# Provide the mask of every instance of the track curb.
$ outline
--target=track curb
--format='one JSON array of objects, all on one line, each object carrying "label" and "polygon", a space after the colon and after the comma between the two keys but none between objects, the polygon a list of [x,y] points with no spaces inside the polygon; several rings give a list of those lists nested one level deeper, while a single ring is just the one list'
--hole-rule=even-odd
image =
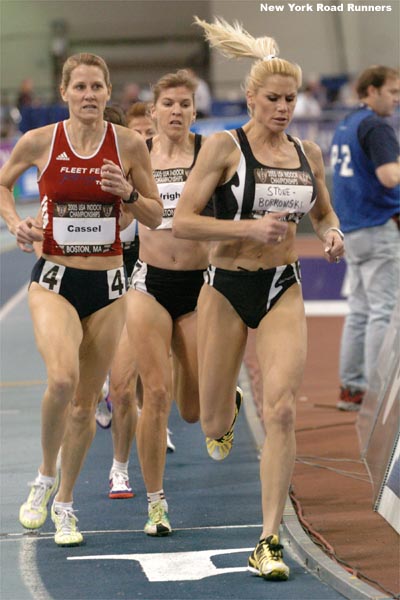
[{"label": "track curb", "polygon": [[[391,596],[385,595],[378,590],[350,574],[338,564],[331,559],[311,540],[302,527],[289,497],[287,497],[282,522],[282,539],[296,560],[315,576],[349,600],[391,600]],[[239,377],[239,384],[243,391],[244,400],[243,404],[246,418],[258,451],[260,451],[263,445],[265,434],[256,411],[251,389],[250,379],[245,366],[243,364]]]}]

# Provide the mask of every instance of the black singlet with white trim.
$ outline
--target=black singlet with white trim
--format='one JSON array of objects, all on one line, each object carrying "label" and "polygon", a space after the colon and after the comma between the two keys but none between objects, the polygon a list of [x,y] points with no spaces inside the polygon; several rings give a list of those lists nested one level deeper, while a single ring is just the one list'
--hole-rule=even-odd
[{"label": "black singlet with white trim", "polygon": [[[153,169],[154,178],[157,184],[160,195],[163,205],[163,216],[161,224],[155,230],[164,229],[172,229],[172,221],[177,203],[181,195],[185,183],[195,163],[202,144],[202,134],[194,133],[194,152],[192,164],[188,167],[176,167],[161,169]],[[212,202],[209,202],[201,214],[208,216],[213,214]],[[153,146],[153,137],[145,141],[150,153]]]},{"label": "black singlet with white trim", "polygon": [[[194,155],[192,164],[188,167],[174,167],[162,169],[153,169],[153,175],[158,187],[160,198],[163,204],[163,215],[161,224],[156,229],[172,229],[172,221],[177,203],[182,193],[184,185],[195,163],[201,146],[202,136],[196,133],[194,140]],[[153,144],[153,139],[151,138],[145,141],[151,154]]]},{"label": "black singlet with white trim", "polygon": [[[195,163],[202,144],[202,135],[197,133],[195,133],[194,146],[194,158],[192,164],[188,169],[188,170],[192,169]],[[149,152],[151,152],[153,145],[153,138],[150,138],[146,139],[146,144],[148,148]]]},{"label": "black singlet with white trim", "polygon": [[260,218],[271,212],[290,212],[285,220],[298,223],[304,215],[310,211],[314,204],[317,192],[315,179],[308,161],[299,142],[286,133],[288,140],[294,144],[301,165],[296,168],[280,168],[263,165],[254,156],[246,135],[241,127],[236,130],[239,143],[229,130],[225,132],[232,137],[241,152],[241,156],[237,170],[229,181],[217,187],[214,194],[214,215],[217,219],[234,220],[253,219]]}]

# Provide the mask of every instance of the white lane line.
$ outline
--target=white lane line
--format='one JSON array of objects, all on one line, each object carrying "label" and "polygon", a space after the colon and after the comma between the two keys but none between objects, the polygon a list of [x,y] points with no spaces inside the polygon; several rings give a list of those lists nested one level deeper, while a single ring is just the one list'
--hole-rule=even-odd
[{"label": "white lane line", "polygon": [[22,579],[25,585],[30,592],[35,600],[52,600],[52,598],[47,591],[39,574],[37,566],[37,546],[34,542],[34,538],[25,536],[22,541],[19,551],[19,567]]},{"label": "white lane line", "polygon": [[12,296],[0,310],[0,321],[4,319],[18,304],[20,302],[27,296],[28,286],[28,282],[26,282],[20,289],[17,293]]},{"label": "white lane line", "polygon": [[323,301],[305,301],[305,310],[306,316],[313,316],[330,317],[343,316],[347,315],[349,311],[348,304],[346,300],[340,301],[333,301],[325,300]]},{"label": "white lane line", "polygon": [[[48,532],[44,532],[39,534],[22,532],[16,532],[14,533],[4,533],[0,539],[0,543],[15,541],[19,541],[22,539],[30,539],[34,541],[38,541],[50,539],[54,537],[54,533]],[[174,531],[187,531],[212,530],[246,529],[247,528],[262,528],[262,523],[257,524],[232,525],[210,526],[204,526],[194,527],[178,528],[174,527]],[[123,530],[91,530],[81,531],[82,534],[94,535],[115,534],[122,534],[143,533],[143,529],[125,529]]]}]

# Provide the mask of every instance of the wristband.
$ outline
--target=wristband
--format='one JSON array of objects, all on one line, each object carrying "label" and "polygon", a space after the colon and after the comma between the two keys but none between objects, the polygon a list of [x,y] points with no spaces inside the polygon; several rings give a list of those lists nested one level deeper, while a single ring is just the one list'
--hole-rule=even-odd
[{"label": "wristband", "polygon": [[128,199],[126,200],[122,199],[123,203],[126,204],[132,204],[137,201],[139,197],[139,193],[135,190],[132,190],[132,191]]},{"label": "wristband", "polygon": [[325,231],[324,236],[324,238],[329,231],[333,231],[337,232],[341,239],[344,240],[344,235],[342,231],[339,228],[335,227],[330,227]]}]

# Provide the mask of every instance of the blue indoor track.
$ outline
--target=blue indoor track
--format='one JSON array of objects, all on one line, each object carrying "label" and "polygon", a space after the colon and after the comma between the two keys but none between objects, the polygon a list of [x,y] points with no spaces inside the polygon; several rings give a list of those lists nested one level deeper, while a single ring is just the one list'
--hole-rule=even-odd
[{"label": "blue indoor track", "polygon": [[74,506],[78,511],[79,525],[86,543],[78,548],[58,548],[53,541],[53,525],[49,517],[39,534],[26,534],[18,521],[19,507],[28,494],[27,482],[34,480],[40,460],[40,405],[46,378],[44,366],[35,346],[25,290],[33,260],[32,256],[7,248],[0,255],[2,269],[1,288],[2,309],[0,313],[1,337],[1,576],[0,595],[2,600],[46,599],[63,600],[84,599],[197,600],[238,599],[243,600],[258,599],[330,600],[344,597],[312,575],[286,548],[285,557],[292,571],[288,582],[268,582],[247,572],[247,560],[258,539],[261,529],[259,466],[256,447],[243,409],[237,422],[234,448],[227,460],[219,463],[208,458],[200,426],[183,423],[174,408],[169,422],[177,452],[168,454],[164,485],[174,534],[164,538],[150,538],[143,533],[147,512],[146,495],[134,447],[130,462],[130,480],[136,496],[128,500],[109,500],[108,495],[108,474],[112,458],[111,430],[98,429],[75,491]]}]

